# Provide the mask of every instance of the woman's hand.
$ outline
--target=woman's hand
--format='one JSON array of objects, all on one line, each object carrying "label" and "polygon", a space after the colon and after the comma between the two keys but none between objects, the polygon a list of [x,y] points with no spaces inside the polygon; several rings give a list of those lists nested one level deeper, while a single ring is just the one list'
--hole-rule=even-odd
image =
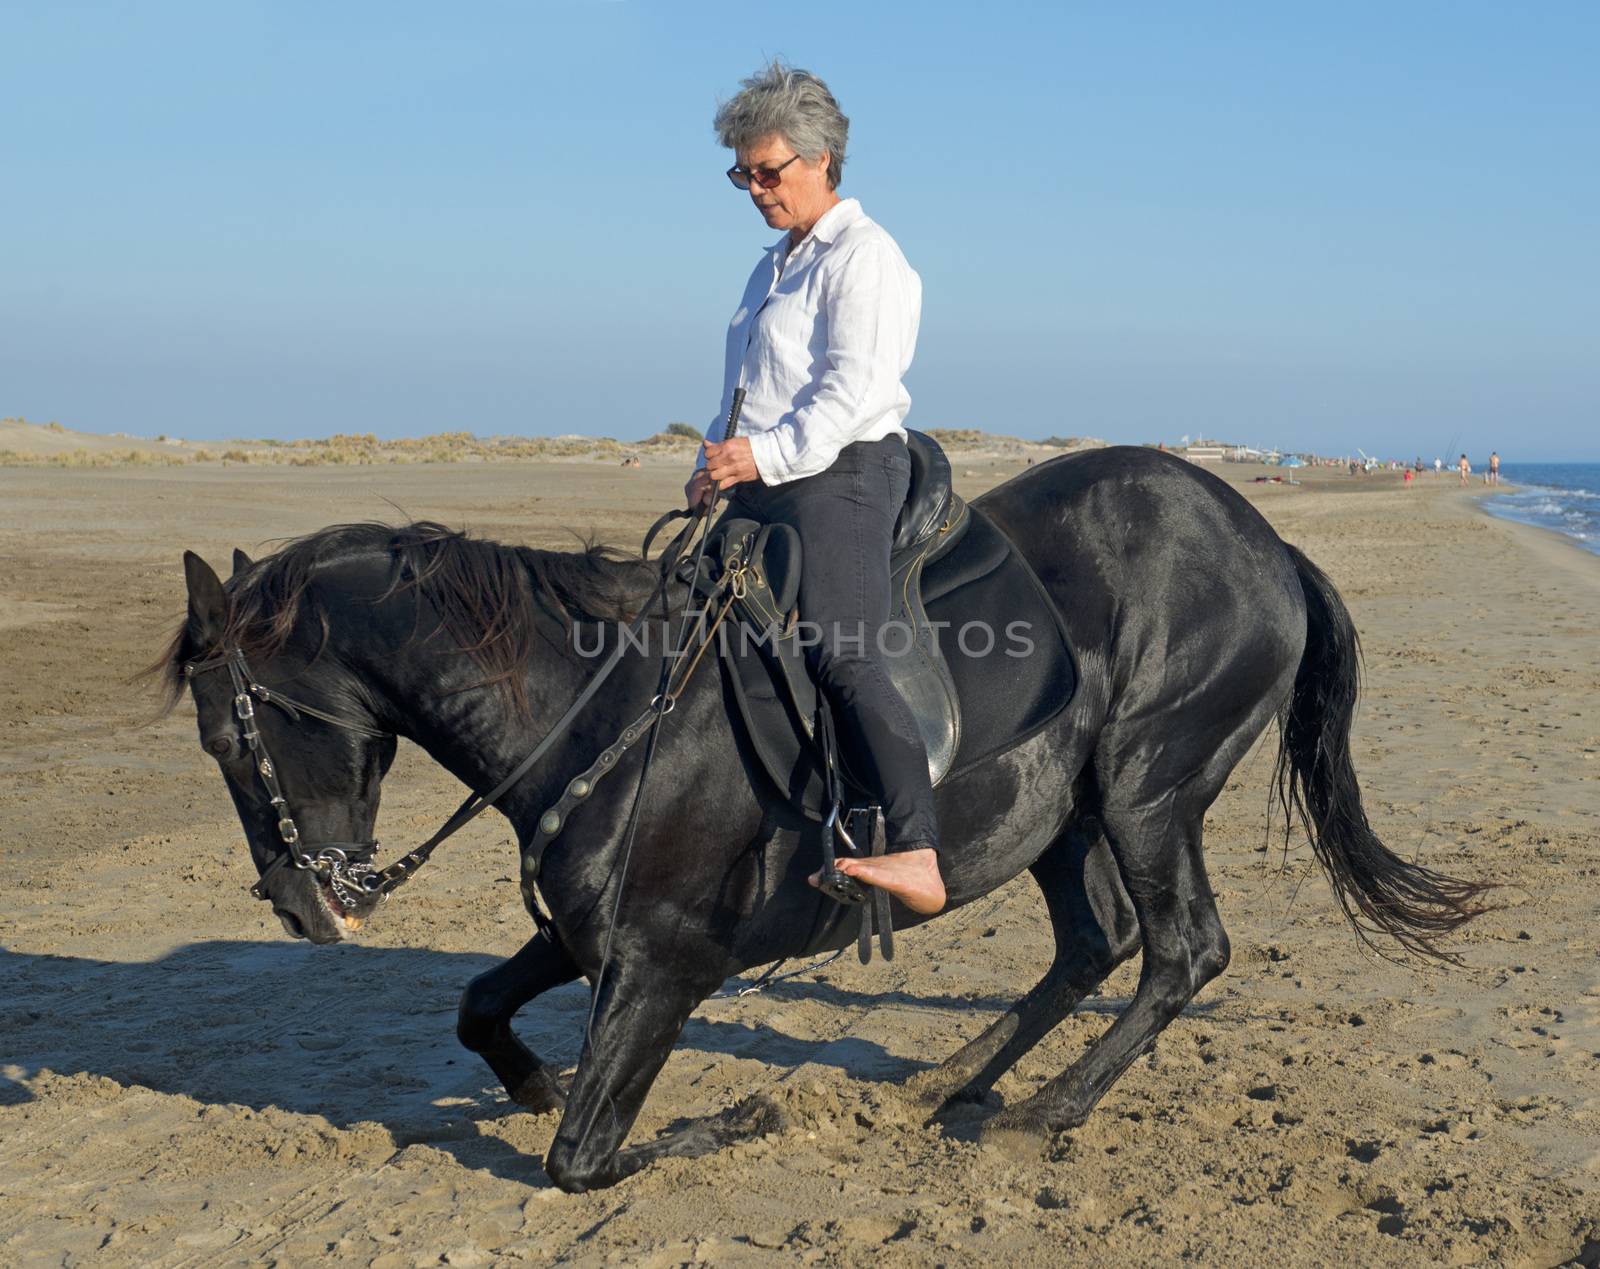
[{"label": "woman's hand", "polygon": [[758,481],[760,477],[748,437],[735,437],[727,441],[719,443],[707,441],[704,446],[707,462],[704,469],[717,484],[717,488],[725,490],[739,483]]},{"label": "woman's hand", "polygon": [[686,506],[689,510],[694,511],[709,505],[713,492],[713,483],[709,473],[704,467],[695,471],[685,487]]}]

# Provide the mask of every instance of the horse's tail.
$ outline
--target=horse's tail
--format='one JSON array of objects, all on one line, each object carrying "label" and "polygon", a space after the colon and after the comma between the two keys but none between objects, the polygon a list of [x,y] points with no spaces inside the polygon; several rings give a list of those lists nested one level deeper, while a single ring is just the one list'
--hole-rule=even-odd
[{"label": "horse's tail", "polygon": [[1277,794],[1289,826],[1297,814],[1345,914],[1360,937],[1372,946],[1372,932],[1387,934],[1413,955],[1454,962],[1459,958],[1439,947],[1438,940],[1486,909],[1477,900],[1490,886],[1461,880],[1403,860],[1381,842],[1367,819],[1350,753],[1350,732],[1359,690],[1360,650],[1357,632],[1333,583],[1300,550],[1285,544],[1304,591],[1307,608],[1307,639],[1290,698],[1281,720],[1281,740],[1275,775]]}]

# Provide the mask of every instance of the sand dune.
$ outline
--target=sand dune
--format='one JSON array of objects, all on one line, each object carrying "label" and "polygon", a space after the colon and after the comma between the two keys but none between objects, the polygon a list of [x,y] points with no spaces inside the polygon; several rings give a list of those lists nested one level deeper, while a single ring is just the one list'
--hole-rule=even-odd
[{"label": "sand dune", "polygon": [[[95,434],[13,418],[0,420],[0,466],[70,466],[91,467],[205,464],[310,467],[546,461],[591,462],[605,460],[679,469],[694,455],[700,439],[681,428],[630,441],[590,435],[476,435],[462,431],[384,440],[369,432],[292,440],[237,439],[199,442],[163,436],[153,440],[121,434]],[[959,461],[1000,457],[1017,462],[1042,461],[1065,452],[1104,446],[1103,440],[1075,437],[1040,443],[971,429],[939,429],[933,433]]]},{"label": "sand dune", "polygon": [[124,455],[135,454],[153,457],[171,456],[182,457],[186,451],[195,448],[182,441],[159,441],[123,435],[108,435],[76,431],[54,423],[36,423],[14,418],[0,419],[0,456],[11,455],[23,460],[49,459],[79,452],[100,455]]}]

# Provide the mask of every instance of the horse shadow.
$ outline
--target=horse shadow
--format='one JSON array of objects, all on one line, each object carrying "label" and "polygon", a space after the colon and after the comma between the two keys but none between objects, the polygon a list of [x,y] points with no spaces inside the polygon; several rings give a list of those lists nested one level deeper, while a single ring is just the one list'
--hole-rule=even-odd
[{"label": "horse shadow", "polygon": [[[479,1123],[517,1111],[478,1059],[460,1047],[453,1032],[457,1000],[467,980],[500,962],[489,955],[349,944],[327,949],[300,942],[204,941],[182,946],[154,960],[127,962],[0,950],[0,1107],[24,1104],[37,1096],[29,1084],[43,1074],[97,1076],[209,1104],[320,1116],[338,1128],[374,1121],[386,1127],[400,1147],[423,1142],[456,1156],[462,1164],[532,1184],[547,1184],[539,1160],[478,1129]],[[688,1023],[677,1048],[760,1060],[777,1066],[832,1066],[856,1079],[897,1083],[928,1065],[858,1037],[823,1039],[786,1034],[777,1020],[719,1017],[716,1004],[707,1004]],[[516,1029],[546,1061],[567,1067],[577,1062],[590,993],[579,982],[545,994],[519,1012]],[[844,990],[826,983],[773,983],[766,996],[777,1003],[808,999],[844,1006],[897,1004],[951,1010],[980,1010],[1010,1003],[953,996],[921,997],[898,991],[875,995]]]}]

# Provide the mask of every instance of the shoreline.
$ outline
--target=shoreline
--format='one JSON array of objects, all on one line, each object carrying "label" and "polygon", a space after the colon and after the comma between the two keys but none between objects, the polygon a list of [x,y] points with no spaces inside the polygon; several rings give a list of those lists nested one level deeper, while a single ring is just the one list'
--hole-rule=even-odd
[{"label": "shoreline", "polygon": [[1600,553],[1588,549],[1579,542],[1558,531],[1494,516],[1484,511],[1484,517],[1496,524],[1505,526],[1524,549],[1548,563],[1556,563],[1576,579],[1600,589]]},{"label": "shoreline", "polygon": [[[1534,524],[1505,515],[1495,513],[1490,507],[1491,502],[1500,495],[1500,491],[1482,491],[1477,496],[1478,506],[1483,515],[1497,523],[1509,525],[1553,538],[1592,560],[1600,561],[1600,542],[1579,538],[1560,529]],[[1507,494],[1528,491],[1529,487],[1506,484],[1500,488]]]},{"label": "shoreline", "polygon": [[[1562,566],[1600,589],[1600,553],[1585,546],[1583,542],[1562,531],[1494,514],[1487,505],[1497,494],[1485,491],[1474,495],[1474,511],[1488,522],[1505,530],[1509,539],[1546,562],[1562,562]],[[1508,493],[1517,487],[1507,486]]]}]

